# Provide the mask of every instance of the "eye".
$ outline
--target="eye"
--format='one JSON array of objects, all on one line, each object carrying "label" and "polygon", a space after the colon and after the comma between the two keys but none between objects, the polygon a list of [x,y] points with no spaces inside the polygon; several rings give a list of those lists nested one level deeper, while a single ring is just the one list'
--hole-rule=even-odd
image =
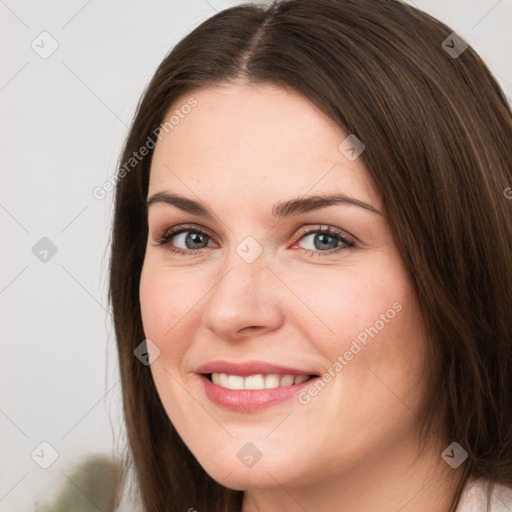
[{"label": "eye", "polygon": [[306,241],[306,247],[302,247],[308,255],[315,256],[321,256],[338,252],[344,249],[351,249],[355,247],[355,243],[346,235],[342,231],[327,225],[323,229],[321,225],[318,228],[312,229],[311,228],[304,233],[302,235],[297,243]]},{"label": "eye", "polygon": [[[351,238],[340,230],[332,227],[319,225],[317,228],[310,228],[302,233],[299,239],[295,244],[303,243],[307,246],[301,248],[309,255],[314,256],[319,256],[328,255],[339,252],[345,249],[351,249],[355,247],[355,244]],[[160,246],[168,246],[167,250],[172,253],[184,255],[190,255],[200,253],[209,246],[209,242],[212,238],[204,231],[196,226],[187,225],[176,227],[166,231],[154,238],[155,242]],[[217,246],[213,242],[211,246]]]},{"label": "eye", "polygon": [[[200,229],[194,226],[179,226],[179,227],[168,230],[155,238],[156,243],[161,246],[168,245],[169,252],[174,253],[187,255],[193,253],[203,252],[201,250],[207,247],[210,239],[209,235]],[[180,244],[183,247],[175,247]]]}]

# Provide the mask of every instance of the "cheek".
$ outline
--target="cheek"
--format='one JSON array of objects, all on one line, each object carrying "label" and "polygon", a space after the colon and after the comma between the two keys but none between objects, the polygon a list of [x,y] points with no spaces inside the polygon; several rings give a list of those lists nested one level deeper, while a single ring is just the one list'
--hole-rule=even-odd
[{"label": "cheek", "polygon": [[168,318],[169,312],[174,310],[172,302],[169,304],[170,308],[164,308],[164,305],[172,298],[172,294],[156,277],[155,273],[145,265],[142,272],[139,288],[141,315],[145,336],[153,341],[159,340],[163,339],[163,333],[172,326],[171,320],[173,319]]},{"label": "cheek", "polygon": [[180,272],[175,269],[169,269],[157,262],[150,255],[143,265],[139,288],[140,304],[144,335],[159,347],[160,353],[150,367],[154,382],[167,414],[173,423],[180,425],[186,421],[187,414],[197,415],[197,405],[183,389],[183,385],[179,383],[183,377],[180,370],[193,340],[193,334],[190,327],[195,321],[197,303],[207,290],[206,284],[204,291],[199,287],[200,279],[193,283],[189,277],[180,278]]},{"label": "cheek", "polygon": [[424,390],[425,378],[423,369],[427,355],[427,338],[424,332],[421,311],[406,270],[396,255],[390,251],[355,267],[342,269],[338,272],[318,273],[312,278],[300,281],[294,290],[299,297],[305,297],[312,311],[296,322],[308,331],[327,363],[325,371],[335,376],[333,390],[360,407],[361,394],[367,397],[368,414],[372,406],[379,411],[382,404],[397,401],[390,389],[416,410]]},{"label": "cheek", "polygon": [[363,347],[374,339],[393,336],[410,323],[416,325],[417,319],[413,314],[412,307],[406,307],[410,302],[412,291],[405,270],[390,254],[387,258],[381,257],[369,258],[365,263],[326,272],[316,271],[305,279],[294,279],[294,292],[309,307],[307,312],[301,305],[295,306],[296,322],[304,327],[307,321],[309,334],[318,342],[318,347],[331,361],[349,349],[352,341],[357,340]]},{"label": "cheek", "polygon": [[144,264],[141,275],[139,290],[141,313],[145,335],[151,340],[152,336],[159,344],[166,343],[159,347],[162,351],[169,349],[177,345],[176,340],[186,339],[181,334],[190,323],[194,316],[201,298],[207,293],[208,283],[201,279],[199,274],[191,274],[174,269],[166,268],[149,257]]}]

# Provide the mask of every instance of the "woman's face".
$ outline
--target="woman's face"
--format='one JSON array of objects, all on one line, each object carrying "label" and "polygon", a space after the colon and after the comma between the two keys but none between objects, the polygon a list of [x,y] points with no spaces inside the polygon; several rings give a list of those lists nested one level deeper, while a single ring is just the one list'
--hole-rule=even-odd
[{"label": "woman's face", "polygon": [[[358,154],[363,147],[349,136],[299,94],[269,85],[222,85],[203,88],[194,93],[195,108],[181,108],[191,97],[184,97],[170,110],[166,120],[178,109],[181,114],[156,145],[151,169],[148,199],[160,194],[148,207],[149,234],[140,284],[140,299],[145,337],[153,342],[151,373],[170,421],[204,469],[225,486],[240,489],[284,486],[291,488],[344,477],[346,481],[402,459],[419,443],[417,415],[426,389],[423,371],[427,348],[419,310],[407,273],[392,236],[378,195]],[[321,201],[317,196],[344,196],[361,203]],[[363,140],[366,150],[371,152],[372,140]],[[158,244],[157,239],[167,234],[167,243]]]}]

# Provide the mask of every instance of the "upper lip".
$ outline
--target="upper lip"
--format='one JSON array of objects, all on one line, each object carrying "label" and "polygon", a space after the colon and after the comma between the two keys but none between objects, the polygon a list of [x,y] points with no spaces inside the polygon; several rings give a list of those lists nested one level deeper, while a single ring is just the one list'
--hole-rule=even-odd
[{"label": "upper lip", "polygon": [[196,371],[196,373],[204,374],[217,373],[223,373],[231,375],[246,376],[260,374],[297,375],[315,375],[314,372],[299,370],[301,369],[292,368],[260,361],[252,361],[235,363],[233,362],[220,360],[209,362],[199,367]]}]

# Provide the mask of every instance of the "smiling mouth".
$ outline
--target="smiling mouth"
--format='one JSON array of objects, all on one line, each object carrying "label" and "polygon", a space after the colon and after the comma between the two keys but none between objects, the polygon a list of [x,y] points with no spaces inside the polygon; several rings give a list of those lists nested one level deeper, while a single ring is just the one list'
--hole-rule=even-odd
[{"label": "smiling mouth", "polygon": [[298,385],[318,376],[316,375],[297,375],[287,374],[283,375],[273,374],[258,374],[243,376],[215,372],[213,373],[204,374],[209,381],[223,388],[234,390],[258,390],[273,389],[281,387],[290,387]]}]

